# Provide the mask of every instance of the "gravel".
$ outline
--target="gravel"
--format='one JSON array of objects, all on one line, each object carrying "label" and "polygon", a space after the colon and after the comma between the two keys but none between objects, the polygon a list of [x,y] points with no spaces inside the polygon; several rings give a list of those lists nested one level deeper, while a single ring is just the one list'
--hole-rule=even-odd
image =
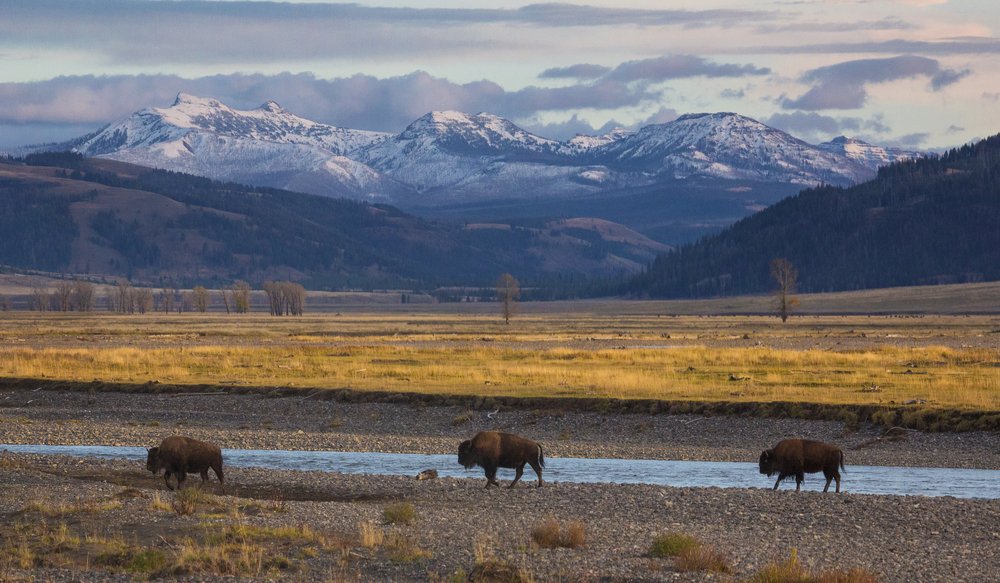
[{"label": "gravel", "polygon": [[[737,579],[747,577],[767,562],[784,560],[794,548],[803,563],[816,568],[865,568],[886,581],[988,581],[1000,570],[1000,501],[783,491],[756,489],[680,488],[643,485],[549,483],[537,490],[530,479],[513,490],[483,489],[484,478],[418,480],[402,477],[283,471],[227,467],[227,500],[281,500],[282,510],[245,518],[266,525],[308,525],[317,530],[354,536],[360,522],[371,521],[388,534],[397,533],[431,553],[429,558],[408,562],[388,559],[384,552],[358,549],[344,568],[329,552],[303,559],[307,566],[293,577],[305,581],[345,580],[376,581],[443,580],[460,570],[472,570],[477,544],[500,559],[526,568],[540,581],[723,581],[731,576],[677,571],[672,560],[646,556],[654,535],[677,531],[696,536],[727,555]],[[839,423],[802,420],[501,410],[497,412],[379,403],[345,403],[252,395],[186,395],[28,391],[0,391],[0,443],[83,445],[151,445],[174,432],[210,440],[228,448],[454,453],[458,441],[486,428],[516,431],[545,443],[547,456],[560,456],[749,461],[782,438],[796,436],[835,442],[845,449],[848,464],[933,466],[1000,469],[1000,436],[995,433],[929,434],[907,431],[883,439],[874,427],[849,432]],[[169,500],[162,483],[133,462],[5,454],[0,463],[0,516],[5,527],[19,519],[26,500],[41,498],[51,502],[111,496],[130,485],[143,493],[101,518],[132,537],[164,529],[195,529],[205,518],[151,512],[148,507],[154,488]],[[545,517],[584,523],[587,543],[579,549],[540,549],[530,541],[530,529]],[[106,572],[38,569],[22,576],[55,581],[117,580]],[[383,507],[399,500],[414,504],[418,518],[412,526],[382,524]]]}]

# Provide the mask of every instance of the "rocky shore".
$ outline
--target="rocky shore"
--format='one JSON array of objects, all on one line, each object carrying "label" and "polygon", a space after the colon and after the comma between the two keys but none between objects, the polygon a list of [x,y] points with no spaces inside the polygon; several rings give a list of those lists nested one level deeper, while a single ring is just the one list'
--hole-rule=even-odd
[{"label": "rocky shore", "polygon": [[[412,477],[351,475],[229,467],[225,491],[213,482],[204,489],[219,495],[213,506],[185,515],[170,510],[176,496],[136,462],[9,454],[0,457],[0,543],[9,557],[31,524],[66,524],[84,540],[95,532],[110,534],[153,553],[179,554],[180,541],[235,524],[278,532],[283,528],[305,529],[326,543],[274,542],[268,553],[280,552],[286,563],[251,575],[221,571],[169,575],[184,580],[240,579],[322,581],[463,581],[485,560],[509,567],[534,581],[741,581],[768,563],[787,561],[793,549],[804,566],[819,569],[863,569],[883,581],[992,581],[1000,567],[1000,500],[976,500],[741,489],[681,488],[641,485],[550,483],[536,490],[530,471],[518,489],[483,489],[483,478],[416,480]],[[808,437],[836,443],[844,448],[849,464],[934,466],[1000,469],[1000,436],[989,432],[938,434],[861,428],[853,431],[836,422],[749,418],[581,413],[554,411],[479,410],[380,403],[341,403],[297,397],[96,393],[19,390],[0,392],[0,443],[149,446],[174,433],[212,440],[227,448],[453,453],[459,441],[482,429],[505,429],[543,441],[548,456],[754,461],[761,450],[788,436]],[[674,560],[649,555],[654,536],[677,532],[695,537],[722,554],[731,572],[685,571]],[[101,568],[98,553],[83,543],[85,568],[44,564],[10,570],[9,580],[101,581],[149,576],[120,567]],[[531,530],[547,518],[582,526],[585,542],[575,548],[543,548],[532,539]],[[411,504],[414,518],[407,525],[386,520],[388,506]],[[31,503],[82,508],[50,518]],[[381,542],[366,546],[361,524],[373,529]]]},{"label": "rocky shore", "polygon": [[756,461],[759,452],[790,436],[834,442],[844,449],[849,464],[1000,469],[1000,432],[930,433],[899,429],[886,435],[882,428],[867,426],[851,430],[839,422],[746,417],[587,413],[552,410],[472,410],[456,407],[426,407],[386,403],[343,403],[298,397],[275,398],[261,395],[157,394],[19,390],[0,392],[0,443],[21,444],[153,446],[166,436],[179,433],[216,442],[225,448],[358,451],[405,453],[454,453],[458,443],[480,430],[498,429],[527,435],[545,444],[547,456],[726,461]]}]

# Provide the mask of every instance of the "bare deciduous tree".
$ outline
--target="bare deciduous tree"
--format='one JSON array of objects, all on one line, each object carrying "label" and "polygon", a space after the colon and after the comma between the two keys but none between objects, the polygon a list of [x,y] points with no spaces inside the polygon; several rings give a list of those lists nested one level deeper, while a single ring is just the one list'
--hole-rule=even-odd
[{"label": "bare deciduous tree", "polygon": [[73,284],[73,296],[75,305],[75,309],[79,312],[89,312],[93,310],[95,304],[96,286],[90,282],[79,280],[75,280]]},{"label": "bare deciduous tree", "polygon": [[48,311],[50,304],[50,298],[47,289],[39,287],[34,287],[32,290],[32,307],[36,310],[41,312]]},{"label": "bare deciduous tree", "polygon": [[149,288],[140,288],[135,290],[134,294],[135,308],[140,314],[144,314],[153,310],[154,300],[153,291]]},{"label": "bare deciduous tree", "polygon": [[785,322],[792,311],[799,304],[798,299],[793,296],[797,285],[798,272],[791,262],[784,258],[776,258],[770,262],[770,272],[777,285],[775,292],[776,300],[776,309],[781,320]]},{"label": "bare deciduous tree", "polygon": [[210,302],[210,295],[207,289],[202,286],[197,286],[193,288],[192,295],[192,299],[193,309],[198,312],[203,313],[207,312]]},{"label": "bare deciduous tree", "polygon": [[118,283],[112,295],[111,303],[113,311],[130,314],[136,312],[136,302],[135,291],[130,282],[125,280]]},{"label": "bare deciduous tree", "polygon": [[176,303],[177,290],[172,287],[168,287],[163,289],[162,289],[159,295],[159,301],[160,309],[165,313],[169,313],[173,311]]},{"label": "bare deciduous tree", "polygon": [[12,308],[11,302],[9,298],[1,294],[0,295],[0,311],[6,312],[11,310]]},{"label": "bare deciduous tree", "polygon": [[285,281],[274,282],[268,281],[263,284],[263,289],[268,300],[270,314],[275,316],[288,315],[296,315],[301,316],[304,312],[304,306],[306,298],[306,290],[301,284]]},{"label": "bare deciduous tree", "polygon": [[516,310],[516,302],[520,296],[520,289],[518,280],[509,273],[503,273],[498,279],[496,283],[496,289],[497,297],[501,304],[505,324],[509,324],[510,319]]},{"label": "bare deciduous tree", "polygon": [[56,284],[53,295],[56,307],[59,311],[66,312],[70,311],[72,307],[72,300],[74,288],[73,282],[67,281],[61,281]]},{"label": "bare deciduous tree", "polygon": [[238,280],[233,285],[231,289],[232,296],[233,310],[237,313],[246,313],[250,311],[250,297],[251,287],[246,281]]}]

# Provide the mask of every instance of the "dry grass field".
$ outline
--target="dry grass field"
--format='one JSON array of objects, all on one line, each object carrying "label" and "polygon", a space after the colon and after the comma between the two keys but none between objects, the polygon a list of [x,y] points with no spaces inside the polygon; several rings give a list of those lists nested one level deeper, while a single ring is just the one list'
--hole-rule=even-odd
[{"label": "dry grass field", "polygon": [[462,306],[461,312],[450,305],[416,306],[394,310],[372,308],[293,318],[275,318],[262,315],[144,315],[7,313],[0,316],[0,377],[132,383],[198,384],[369,390],[483,396],[648,399],[724,402],[782,402],[885,405],[919,404],[931,407],[976,411],[1000,411],[1000,316],[798,316],[783,324],[774,317],[707,317],[663,315],[654,302],[580,302],[524,305],[509,326],[505,326],[492,305]]}]

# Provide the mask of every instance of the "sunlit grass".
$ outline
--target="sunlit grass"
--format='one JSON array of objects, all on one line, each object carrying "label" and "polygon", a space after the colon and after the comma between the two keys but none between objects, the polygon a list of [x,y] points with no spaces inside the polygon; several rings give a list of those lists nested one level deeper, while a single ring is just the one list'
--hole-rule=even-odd
[{"label": "sunlit grass", "polygon": [[[998,318],[929,317],[925,318],[818,317],[794,318],[784,327],[775,318],[699,317],[660,317],[655,314],[536,313],[520,316],[507,327],[493,314],[431,313],[367,313],[280,319],[257,316],[153,315],[124,317],[96,314],[17,314],[0,323],[0,376],[122,383],[204,384],[396,391],[454,395],[534,397],[581,397],[751,402],[787,401],[832,404],[903,404],[912,400],[931,406],[978,410],[1000,410],[1000,352],[981,341],[963,349],[962,338],[987,337],[1000,327]],[[900,347],[884,340],[905,337]]]}]

